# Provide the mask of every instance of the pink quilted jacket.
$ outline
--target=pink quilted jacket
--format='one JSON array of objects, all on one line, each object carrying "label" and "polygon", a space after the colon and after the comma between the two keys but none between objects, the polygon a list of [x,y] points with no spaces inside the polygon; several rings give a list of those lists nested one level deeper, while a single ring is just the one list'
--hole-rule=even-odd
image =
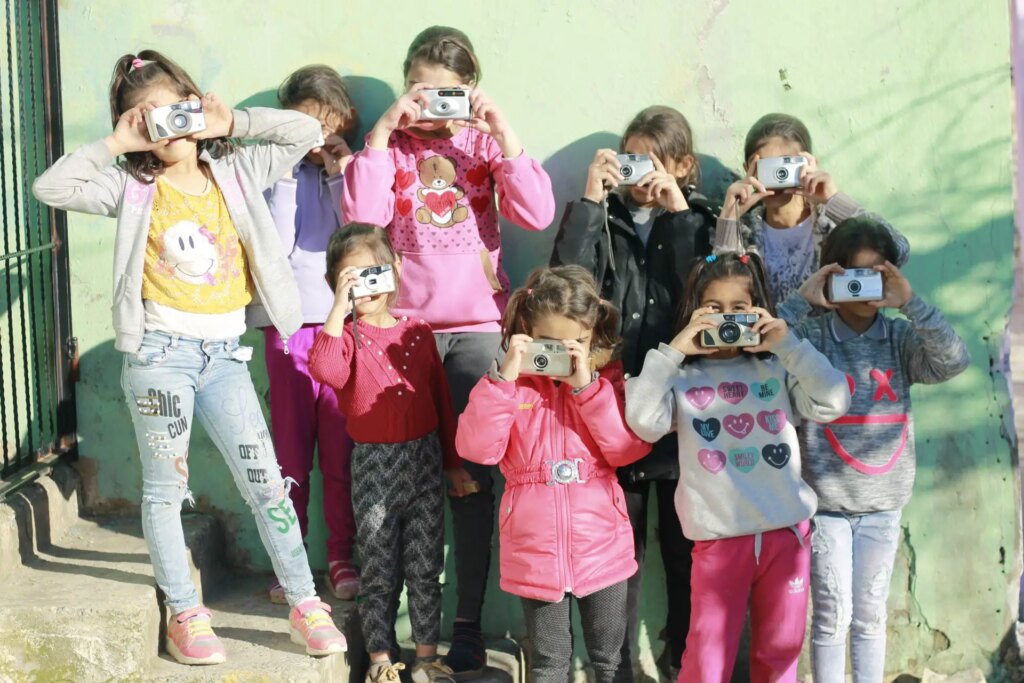
[{"label": "pink quilted jacket", "polygon": [[515,382],[500,382],[484,376],[472,391],[467,408],[460,417],[456,440],[457,451],[464,459],[483,464],[499,464],[507,483],[500,507],[500,581],[503,591],[523,597],[553,602],[570,592],[580,598],[629,578],[636,572],[632,531],[615,468],[635,462],[648,453],[651,446],[634,435],[624,420],[624,386],[621,363],[616,362],[602,369],[597,380],[576,395],[570,385],[535,376],[522,376]]}]

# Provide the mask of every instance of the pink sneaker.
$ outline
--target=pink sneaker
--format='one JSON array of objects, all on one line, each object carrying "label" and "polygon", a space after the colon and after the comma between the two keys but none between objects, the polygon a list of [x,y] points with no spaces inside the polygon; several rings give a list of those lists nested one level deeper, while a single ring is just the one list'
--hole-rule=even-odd
[{"label": "pink sneaker", "polygon": [[307,654],[317,656],[344,652],[348,649],[345,637],[335,626],[330,616],[331,607],[314,596],[293,607],[290,613],[290,633],[292,642],[305,646]]},{"label": "pink sneaker", "polygon": [[326,577],[332,594],[341,601],[353,601],[359,593],[359,576],[352,562],[340,561],[329,562],[329,569]]},{"label": "pink sneaker", "polygon": [[166,650],[178,663],[194,665],[220,664],[226,661],[225,649],[211,627],[211,612],[204,607],[199,607],[171,616],[167,629]]}]

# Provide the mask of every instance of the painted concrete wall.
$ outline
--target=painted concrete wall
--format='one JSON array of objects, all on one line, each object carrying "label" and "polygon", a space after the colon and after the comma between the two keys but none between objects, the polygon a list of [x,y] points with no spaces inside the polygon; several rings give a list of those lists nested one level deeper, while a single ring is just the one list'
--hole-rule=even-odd
[{"label": "painted concrete wall", "polygon": [[[60,6],[66,144],[69,149],[109,132],[105,89],[114,59],[123,52],[154,46],[179,60],[201,84],[232,102],[270,103],[272,91],[291,70],[309,62],[327,62],[348,76],[363,119],[370,124],[394,96],[406,47],[420,28],[444,22],[466,30],[479,50],[484,86],[552,176],[560,204],[581,192],[587,161],[597,146],[611,145],[635,111],[654,102],[675,105],[689,117],[709,166],[738,167],[746,128],[764,112],[785,111],[802,117],[813,133],[816,154],[844,190],[889,218],[913,243],[913,256],[906,272],[919,292],[942,308],[968,341],[975,362],[963,376],[943,387],[915,389],[919,475],[915,495],[903,518],[903,540],[892,588],[890,670],[985,668],[1015,615],[1020,543],[1013,483],[1016,463],[1001,350],[1012,282],[1013,240],[1008,10],[1005,2],[957,3],[946,0],[872,0],[854,3],[657,0],[622,2],[447,3],[429,6],[407,0],[383,3],[309,1],[301,3],[180,0],[164,3],[68,0]],[[83,453],[98,472],[98,495],[106,504],[137,503],[140,477],[129,418],[119,386],[120,357],[113,349],[109,313],[114,222],[74,215],[70,221],[75,327],[83,351],[79,406]],[[203,508],[219,511],[234,527],[237,556],[256,567],[268,566],[251,522],[225,468],[203,434],[196,436],[191,454],[192,486]],[[546,257],[555,230],[535,235],[508,229],[505,240],[513,282]],[[495,581],[485,623],[490,632],[523,632],[517,602],[498,593]],[[663,620],[659,569],[651,570],[645,602],[645,634],[655,638]],[[248,336],[258,350],[252,366],[259,387],[266,388],[258,335]],[[320,525],[311,537],[312,558],[322,564]]]}]

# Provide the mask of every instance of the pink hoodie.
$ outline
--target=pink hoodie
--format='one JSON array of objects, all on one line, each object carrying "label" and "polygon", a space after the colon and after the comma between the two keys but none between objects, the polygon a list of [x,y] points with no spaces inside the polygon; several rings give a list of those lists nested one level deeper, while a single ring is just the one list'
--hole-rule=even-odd
[{"label": "pink hoodie", "polygon": [[[470,395],[468,406],[459,419],[455,446],[464,459],[487,465],[499,464],[507,483],[500,507],[500,583],[502,590],[521,597],[552,602],[560,600],[568,592],[580,598],[627,579],[636,572],[632,531],[615,468],[637,461],[649,452],[651,446],[634,435],[625,424],[622,365],[617,361],[602,369],[598,379],[578,393],[565,383],[557,384],[547,377],[521,376],[516,382],[496,381],[490,375],[481,379]],[[569,461],[575,470],[572,483],[552,483],[558,461]]]},{"label": "pink hoodie", "polygon": [[395,314],[425,319],[436,332],[499,332],[499,322],[508,297],[509,281],[503,269],[495,190],[502,215],[527,230],[544,230],[553,220],[555,207],[550,178],[539,163],[524,153],[513,159],[503,159],[500,148],[491,136],[465,127],[449,139],[423,139],[402,131],[393,132],[386,151],[367,148],[356,154],[345,175],[342,209],[345,222],[361,222],[387,227],[391,241],[403,257],[401,294]]}]

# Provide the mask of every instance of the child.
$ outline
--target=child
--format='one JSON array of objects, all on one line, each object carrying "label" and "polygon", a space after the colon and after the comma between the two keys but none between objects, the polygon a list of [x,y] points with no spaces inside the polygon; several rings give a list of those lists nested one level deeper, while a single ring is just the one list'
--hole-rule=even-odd
[{"label": "child", "polygon": [[[330,620],[329,607],[317,598],[299,528],[247,367],[252,349],[239,346],[239,336],[246,330],[246,305],[260,303],[284,342],[302,324],[293,276],[280,256],[279,240],[262,194],[321,138],[317,121],[301,113],[259,108],[233,111],[211,92],[203,96],[191,78],[178,66],[154,50],[118,59],[109,92],[115,132],[60,159],[33,186],[38,200],[57,208],[117,218],[114,259],[115,287],[113,312],[116,348],[126,353],[121,381],[133,419],[142,463],[142,524],[157,583],[165,595],[169,621],[166,643],[168,653],[183,664],[211,664],[225,661],[224,648],[210,627],[210,612],[201,605],[190,575],[180,517],[182,501],[189,500],[187,457],[193,416],[198,417],[223,455],[252,513],[289,605],[291,638],[316,655],[345,651],[345,639]],[[189,136],[153,142],[148,135],[144,114],[183,100],[201,100],[207,128]],[[237,147],[231,138],[251,138],[258,144]]]},{"label": "child", "polygon": [[[583,199],[568,203],[554,247],[551,264],[574,263],[585,267],[602,286],[602,295],[621,311],[619,335],[623,338],[622,358],[626,376],[639,374],[646,352],[673,338],[675,318],[692,258],[710,253],[709,234],[717,215],[714,207],[692,190],[699,177],[691,128],[683,115],[671,107],[651,106],[638,113],[623,133],[620,148],[621,153],[650,155],[656,167],[637,184],[612,191],[622,181],[615,150],[599,149],[589,169]],[[675,679],[685,643],[689,619],[689,581],[692,543],[684,537],[672,502],[679,475],[676,437],[670,434],[653,446],[651,455],[619,472],[634,536],[637,563],[642,567],[647,543],[648,499],[653,485],[657,492],[659,537],[668,600],[665,632],[666,647],[661,661],[666,676]],[[630,578],[628,608],[629,628],[623,645],[622,663],[624,678],[631,678],[638,628],[642,569]]]},{"label": "child", "polygon": [[[275,448],[283,475],[297,482],[289,491],[304,539],[308,530],[309,483],[315,448],[323,481],[324,516],[327,527],[328,586],[337,599],[352,600],[358,592],[358,576],[351,559],[355,530],[351,507],[350,457],[352,445],[345,428],[345,417],[338,408],[336,392],[310,378],[308,367],[309,349],[327,317],[334,298],[323,277],[325,252],[330,235],[339,227],[343,172],[352,157],[344,137],[355,130],[355,112],[342,78],[327,65],[305,66],[289,76],[279,89],[278,98],[282,106],[319,119],[326,144],[310,151],[266,196],[286,254],[299,287],[304,325],[289,339],[288,354],[273,327],[265,327],[265,355],[270,386],[269,400]],[[277,583],[270,588],[271,601],[283,601],[283,591]]]},{"label": "child", "polygon": [[[964,343],[937,309],[921,300],[894,264],[900,251],[887,227],[871,219],[862,217],[845,220],[824,240],[820,269],[792,298],[790,308],[806,316],[811,303],[832,309],[826,315],[806,319],[793,330],[824,354],[847,378],[853,395],[851,413],[828,424],[805,420],[800,431],[804,477],[818,495],[819,507],[813,522],[811,585],[813,594],[812,657],[814,680],[829,683],[845,681],[846,641],[850,632],[854,682],[883,680],[886,642],[886,601],[900,533],[900,514],[911,495],[915,474],[914,440],[910,388],[913,383],[938,384],[959,375],[971,362]],[[867,268],[883,274],[883,300],[832,304],[823,294],[829,276],[848,268]],[[896,308],[909,319],[887,319],[879,311],[883,308]]]},{"label": "child", "polygon": [[[806,624],[810,518],[817,507],[813,491],[800,478],[800,453],[794,422],[795,415],[826,422],[843,415],[850,401],[844,376],[807,342],[800,342],[773,312],[762,264],[757,254],[726,253],[700,261],[690,273],[677,337],[648,353],[641,375],[627,382],[626,420],[638,435],[653,443],[674,429],[679,435],[680,481],[675,500],[684,534],[695,542],[691,580],[691,622],[678,681],[729,682],[749,601],[752,632],[750,680],[794,682]],[[757,314],[753,330],[760,334],[760,344],[743,348],[703,346],[703,332],[717,330],[718,322],[708,316],[725,313]]]},{"label": "child", "polygon": [[[769,290],[774,301],[782,303],[815,272],[823,239],[845,218],[866,214],[865,210],[854,200],[840,191],[833,178],[819,167],[812,153],[811,135],[805,125],[798,118],[785,114],[773,113],[761,117],[746,135],[744,149],[744,169],[748,176],[733,183],[727,191],[717,230],[738,230],[746,248],[759,254],[764,261],[769,279]],[[760,159],[787,155],[801,155],[809,162],[800,172],[801,186],[795,189],[767,190],[757,178],[757,164]],[[909,243],[879,216],[871,215],[891,232],[898,249],[897,265],[903,265],[909,256]],[[792,316],[780,304],[780,315],[792,323]],[[712,243],[720,240],[713,236]]]},{"label": "child", "polygon": [[363,268],[376,265],[392,265],[396,274],[401,264],[383,229],[365,224],[348,224],[333,235],[327,249],[327,279],[335,294],[333,307],[310,352],[309,370],[314,379],[335,389],[355,446],[352,455],[352,483],[358,549],[363,571],[358,608],[371,662],[366,682],[397,681],[401,664],[390,660],[394,623],[392,601],[404,574],[417,659],[411,675],[414,683],[450,683],[452,671],[436,655],[440,627],[444,532],[442,465],[454,482],[466,478],[454,446],[455,423],[446,378],[427,323],[393,315],[390,311],[398,297],[398,290],[354,299],[356,322],[344,323],[353,306],[350,296]]},{"label": "child", "polygon": [[[403,254],[404,289],[395,314],[424,319],[432,327],[451,390],[456,415],[464,409],[470,390],[498,355],[500,319],[508,297],[509,282],[502,268],[498,213],[527,230],[544,230],[553,219],[554,205],[550,179],[539,163],[528,155],[502,112],[478,86],[481,70],[469,39],[461,31],[437,25],[420,32],[408,50],[403,72],[407,91],[379,119],[346,173],[342,207],[346,220],[386,226],[392,241]],[[458,593],[455,632],[447,660],[461,680],[482,673],[486,657],[480,622],[489,566],[494,515],[491,470],[469,462],[467,481],[458,483],[451,498]],[[423,120],[424,88],[469,87],[473,116],[470,121]]]},{"label": "child", "polygon": [[[536,683],[564,682],[569,675],[572,653],[571,598],[578,602],[589,655],[598,683],[612,682],[618,668],[626,624],[626,580],[636,572],[632,534],[615,468],[639,460],[650,448],[630,432],[624,423],[621,363],[604,364],[616,345],[617,313],[609,303],[600,299],[591,275],[577,265],[534,270],[524,287],[514,292],[502,321],[504,361],[477,384],[460,419],[456,445],[463,457],[488,465],[499,464],[506,481],[500,516],[500,569],[502,590],[522,597],[532,650],[530,679]],[[526,346],[535,339],[561,341],[572,357],[573,373],[566,378],[522,374]]]}]

